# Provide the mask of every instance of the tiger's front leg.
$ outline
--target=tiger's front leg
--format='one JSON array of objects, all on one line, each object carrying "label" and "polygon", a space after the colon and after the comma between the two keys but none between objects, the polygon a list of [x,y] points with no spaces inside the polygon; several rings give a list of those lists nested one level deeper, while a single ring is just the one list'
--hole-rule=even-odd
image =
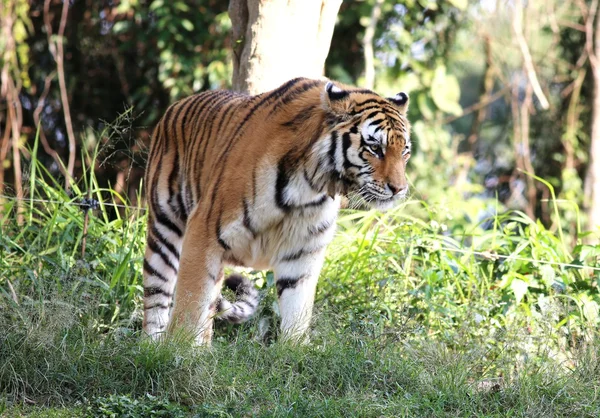
[{"label": "tiger's front leg", "polygon": [[199,216],[194,216],[189,221],[184,237],[173,311],[169,328],[170,334],[175,334],[180,331],[193,335],[197,344],[202,345],[210,344],[212,338],[214,309],[220,294],[223,282],[222,249],[213,237],[206,236],[204,219]]},{"label": "tiger's front leg", "polygon": [[310,325],[317,283],[325,255],[324,248],[315,252],[306,251],[302,249],[292,253],[283,255],[274,267],[275,276],[281,319],[281,339],[297,342],[304,342],[308,339],[306,334]]}]

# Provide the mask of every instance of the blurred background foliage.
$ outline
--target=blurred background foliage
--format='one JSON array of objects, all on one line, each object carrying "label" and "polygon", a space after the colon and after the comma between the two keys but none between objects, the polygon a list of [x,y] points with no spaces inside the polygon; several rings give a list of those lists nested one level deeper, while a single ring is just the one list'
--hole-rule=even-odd
[{"label": "blurred background foliage", "polygon": [[[508,208],[521,210],[549,226],[555,221],[547,187],[522,172],[538,175],[553,185],[559,197],[582,206],[588,157],[593,89],[586,43],[586,28],[591,8],[581,1],[542,1],[522,2],[447,0],[358,0],[342,2],[325,70],[326,76],[351,84],[363,85],[367,65],[375,72],[375,90],[385,95],[404,90],[411,94],[411,117],[416,151],[410,165],[415,197],[455,205],[461,201],[466,216],[485,216],[485,204],[472,199],[499,198]],[[100,148],[104,151],[97,168],[102,185],[111,185],[135,202],[144,165],[144,154],[151,130],[169,103],[194,92],[230,86],[232,43],[227,2],[216,0],[173,1],[155,0],[71,1],[65,13],[61,0],[3,0],[2,17],[5,29],[0,37],[3,100],[0,104],[0,158],[2,165],[0,184],[13,188],[27,177],[28,153],[40,121],[43,152],[39,157],[55,175],[69,156],[69,125],[75,133],[75,179],[81,172],[81,147],[92,148],[109,140],[94,134],[131,107],[129,127]],[[57,71],[58,59],[62,59],[71,117],[66,119]],[[365,32],[373,20],[374,62],[367,62],[364,53]],[[571,207],[560,205],[571,232],[575,232],[577,219]],[[536,78],[543,100],[534,89],[530,69]],[[10,104],[15,104],[16,118],[11,123]],[[58,43],[65,45],[62,57],[56,55]],[[517,9],[521,10],[521,21],[517,37]],[[17,136],[11,136],[11,126],[17,126]],[[472,207],[483,209],[478,215]],[[18,149],[9,152],[15,142]]]}]

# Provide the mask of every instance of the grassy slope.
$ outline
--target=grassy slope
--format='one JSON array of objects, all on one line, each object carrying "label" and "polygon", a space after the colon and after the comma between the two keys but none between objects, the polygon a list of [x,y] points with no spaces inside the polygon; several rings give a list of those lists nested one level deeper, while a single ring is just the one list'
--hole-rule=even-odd
[{"label": "grassy slope", "polygon": [[[596,248],[570,244],[519,213],[493,218],[489,228],[450,218],[427,207],[426,216],[410,217],[412,203],[382,218],[373,213],[351,213],[341,219],[338,236],[330,249],[318,293],[318,313],[311,344],[294,348],[276,342],[277,314],[271,274],[253,275],[264,296],[262,310],[255,321],[238,327],[220,325],[212,350],[192,349],[184,341],[153,345],[139,339],[141,291],[140,261],[144,240],[144,217],[131,216],[109,218],[103,209],[91,217],[86,256],[80,257],[82,217],[77,206],[58,204],[25,206],[25,226],[16,226],[13,202],[3,206],[4,217],[0,221],[0,416],[69,416],[76,415],[161,416],[485,416],[600,416],[598,352],[598,288],[593,271],[544,264],[544,260],[597,265]],[[54,185],[38,182],[30,196],[69,201]],[[490,251],[511,256],[507,259],[473,255],[472,251]]]},{"label": "grassy slope", "polygon": [[[311,345],[300,347],[259,343],[250,339],[252,324],[216,343],[211,350],[194,349],[182,342],[157,345],[141,341],[134,335],[126,336],[116,330],[101,334],[78,323],[66,328],[46,326],[41,329],[3,332],[0,353],[0,386],[8,398],[55,405],[91,402],[91,410],[98,412],[103,404],[117,410],[137,399],[150,407],[158,402],[145,396],[152,392],[159,399],[169,399],[184,410],[212,416],[499,416],[599,416],[600,408],[596,395],[600,374],[595,361],[599,348],[591,346],[580,353],[572,371],[556,368],[549,360],[544,366],[532,368],[522,364],[518,370],[507,360],[502,379],[487,379],[486,368],[490,367],[482,352],[459,353],[435,342],[402,344],[385,335],[375,335],[368,329],[336,333],[332,325],[316,327]],[[97,399],[112,394],[128,394],[128,398],[117,400]]]}]

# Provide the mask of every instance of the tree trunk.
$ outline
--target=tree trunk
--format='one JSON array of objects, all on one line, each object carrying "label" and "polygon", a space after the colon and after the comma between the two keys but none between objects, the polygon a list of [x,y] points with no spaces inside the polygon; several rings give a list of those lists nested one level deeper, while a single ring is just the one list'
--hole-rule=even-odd
[{"label": "tree trunk", "polygon": [[234,57],[233,89],[253,94],[261,93],[277,87],[292,78],[299,76],[317,78],[323,75],[324,63],[328,53],[335,23],[341,0],[230,0],[229,13],[233,25]]},{"label": "tree trunk", "polygon": [[[596,21],[594,39],[594,58],[592,67],[594,83],[593,107],[591,133],[591,140],[590,159],[589,166],[586,178],[586,193],[588,221],[588,230],[597,232],[600,225],[600,65],[596,62],[600,56],[600,13],[599,11]],[[593,241],[597,242],[597,237],[593,237]]]},{"label": "tree trunk", "polygon": [[365,81],[364,86],[368,89],[373,89],[375,82],[375,64],[373,43],[377,24],[381,14],[382,5],[384,0],[376,0],[375,4],[373,7],[369,24],[366,29],[363,40],[363,47],[365,63]]}]

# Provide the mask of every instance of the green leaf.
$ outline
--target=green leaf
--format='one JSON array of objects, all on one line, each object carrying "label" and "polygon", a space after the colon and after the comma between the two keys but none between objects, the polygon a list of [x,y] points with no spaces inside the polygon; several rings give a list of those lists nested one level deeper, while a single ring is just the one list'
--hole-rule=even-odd
[{"label": "green leaf", "polygon": [[433,119],[435,115],[435,111],[434,104],[427,95],[423,94],[419,94],[417,97],[417,104],[420,112],[425,119]]},{"label": "green leaf", "polygon": [[431,89],[431,96],[434,102],[439,109],[447,113],[458,116],[462,114],[462,109],[458,102],[460,95],[460,87],[458,81],[455,76],[446,74],[446,70],[445,66],[441,65],[435,71],[432,82]]},{"label": "green leaf", "polygon": [[599,312],[600,310],[598,304],[587,295],[582,293],[579,297],[582,303],[582,309],[584,317],[590,322],[595,323],[598,321]]},{"label": "green leaf", "polygon": [[544,283],[548,288],[552,286],[554,284],[556,277],[556,273],[553,267],[549,265],[545,264],[540,267],[540,273],[542,277],[542,279]]},{"label": "green leaf", "polygon": [[528,285],[525,281],[516,278],[511,281],[510,287],[515,296],[516,300],[516,303],[519,304],[528,290]]},{"label": "green leaf", "polygon": [[193,31],[194,27],[193,23],[190,21],[186,19],[183,19],[181,22],[182,26],[188,31]]},{"label": "green leaf", "polygon": [[449,3],[453,6],[457,8],[462,10],[466,9],[466,8],[468,4],[468,0],[448,0]]}]

